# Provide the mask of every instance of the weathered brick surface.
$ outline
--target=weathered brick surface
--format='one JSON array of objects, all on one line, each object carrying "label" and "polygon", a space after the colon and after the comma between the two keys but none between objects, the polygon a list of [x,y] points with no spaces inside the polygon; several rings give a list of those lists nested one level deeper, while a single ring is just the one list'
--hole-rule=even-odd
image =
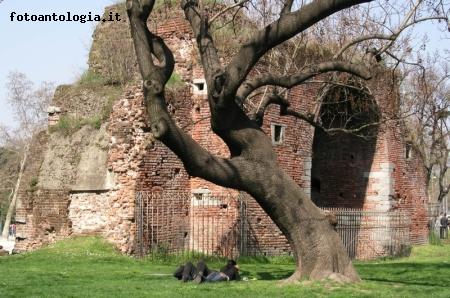
[{"label": "weathered brick surface", "polygon": [[29,191],[25,194],[21,194],[22,198],[26,196],[17,212],[16,218],[20,220],[17,225],[17,234],[18,240],[15,248],[20,251],[28,250],[38,248],[45,244],[51,243],[57,240],[65,238],[71,234],[71,222],[68,216],[68,207],[69,203],[68,196],[69,192],[66,190],[38,190],[34,191]]},{"label": "weathered brick surface", "polygon": [[[280,117],[278,106],[268,108],[262,128],[270,137],[272,124],[283,125],[286,129],[282,143],[274,146],[280,164],[307,194],[311,193],[313,199],[319,206],[358,208],[366,210],[389,210],[397,208],[407,211],[411,217],[411,233],[413,243],[423,243],[426,239],[426,219],[424,205],[426,194],[423,172],[417,158],[405,159],[405,144],[400,126],[387,123],[380,127],[376,139],[365,141],[352,136],[339,135],[331,137],[317,131],[303,121],[290,117]],[[18,218],[23,217],[30,229],[22,232],[27,235],[28,247],[35,247],[49,240],[35,240],[42,232],[39,221],[44,221],[42,210],[54,201],[62,220],[55,224],[54,234],[62,237],[71,233],[98,233],[115,243],[123,252],[133,253],[136,243],[136,205],[135,196],[138,191],[149,191],[155,193],[179,192],[188,193],[208,190],[213,195],[238,195],[236,191],[225,189],[204,180],[188,176],[180,160],[162,144],[151,140],[147,123],[142,92],[140,86],[128,86],[122,96],[115,102],[108,123],[109,145],[107,167],[116,184],[104,193],[65,193],[59,190],[61,195],[58,199],[54,193],[43,190],[39,195],[43,204],[24,192],[35,170],[30,169],[22,188],[24,206],[18,209]],[[199,243],[207,243],[206,250],[228,249],[235,249],[237,243],[227,243],[226,233],[234,233],[236,224],[246,225],[252,232],[245,237],[249,252],[268,254],[290,253],[289,246],[284,236],[252,198],[245,200],[245,210],[240,206],[229,204],[227,208],[230,216],[220,223],[214,222],[215,214],[222,211],[216,208],[190,206],[193,198],[186,198],[183,203],[173,207],[172,213],[162,214],[165,220],[151,223],[152,214],[158,213],[165,203],[161,202],[151,205],[144,205],[141,214],[149,220],[144,229],[146,233],[144,240],[148,246],[157,241],[167,242],[173,248],[184,246],[200,249]],[[218,156],[226,157],[230,154],[223,142],[212,133],[209,122],[209,108],[204,94],[196,94],[190,83],[203,77],[192,37],[187,23],[179,13],[171,12],[167,15],[162,12],[158,18],[168,18],[163,22],[159,19],[148,24],[164,37],[168,46],[173,50],[176,62],[176,71],[187,85],[168,88],[167,92],[168,108],[177,123],[203,146]],[[315,113],[318,109],[314,102],[318,86],[311,84],[291,89],[289,96],[292,108],[308,113]],[[126,21],[116,24],[100,24],[94,35],[94,43],[90,58],[90,67],[101,74],[105,62],[95,56],[96,41],[109,35],[112,29],[106,26],[118,26],[123,30],[128,29]],[[381,84],[372,88],[378,105],[383,112],[395,112],[398,104],[393,93],[386,92]],[[225,231],[212,237],[208,227],[200,231],[196,217],[187,216],[186,212],[211,219],[210,227],[220,225]],[[43,139],[41,147],[35,145],[34,150],[47,150]],[[182,224],[176,223],[172,218],[182,218]],[[60,207],[70,204],[64,214]],[[39,160],[38,151],[33,156]],[[361,245],[361,255],[365,248]],[[179,241],[181,234],[184,240]]]}]

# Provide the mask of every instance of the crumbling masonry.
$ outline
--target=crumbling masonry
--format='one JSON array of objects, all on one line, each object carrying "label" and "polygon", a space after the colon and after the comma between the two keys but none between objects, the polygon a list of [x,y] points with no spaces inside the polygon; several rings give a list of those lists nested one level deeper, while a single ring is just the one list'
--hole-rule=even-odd
[{"label": "crumbling masonry", "polygon": [[[238,196],[237,191],[227,190],[200,179],[189,177],[177,157],[163,145],[150,139],[146,122],[141,89],[138,84],[125,87],[125,91],[116,96],[109,118],[99,129],[85,126],[71,135],[45,131],[35,136],[20,191],[16,218],[17,224],[17,250],[29,250],[72,235],[102,235],[116,245],[123,253],[133,253],[136,247],[136,196],[138,192],[163,193],[178,192],[195,194],[186,200],[186,207],[190,204],[189,200],[204,199],[208,196]],[[419,161],[413,154],[408,157],[400,125],[381,125],[376,138],[368,141],[349,135],[330,136],[318,131],[306,123],[291,117],[280,117],[278,107],[272,107],[266,112],[263,128],[272,139],[280,164],[311,197],[320,207],[340,207],[382,211],[403,210],[411,217],[410,234],[413,245],[426,242],[427,236],[425,202],[427,197],[423,172]],[[165,20],[150,23],[164,39],[175,55],[177,73],[184,83],[168,89],[169,109],[179,125],[183,127],[203,146],[217,155],[226,157],[229,153],[223,142],[211,132],[209,124],[209,110],[206,100],[206,85],[197,59],[193,37],[183,16],[175,11],[157,17]],[[50,117],[51,125],[57,123],[58,116],[75,115],[86,118],[101,112],[109,101],[106,95],[102,97],[90,89],[81,89],[62,85],[56,92]],[[268,254],[289,253],[289,245],[278,229],[253,200],[247,200],[246,219],[258,241],[260,251]],[[119,36],[127,36],[122,40],[114,40],[118,43],[129,42],[128,25],[125,20],[119,23],[109,22],[99,24],[94,34],[94,40],[90,56],[90,71],[103,75],[107,65],[98,48],[101,42]],[[306,113],[314,113],[316,108],[310,99],[316,96],[318,86],[311,84],[292,89],[289,94],[292,107]],[[377,105],[381,111],[392,111],[397,108],[392,96],[379,87],[374,92]],[[174,213],[182,215],[182,204],[175,207]],[[112,89],[107,94],[114,94],[114,87],[103,87]],[[192,237],[186,229],[184,237]],[[231,204],[226,208],[238,208]]]}]

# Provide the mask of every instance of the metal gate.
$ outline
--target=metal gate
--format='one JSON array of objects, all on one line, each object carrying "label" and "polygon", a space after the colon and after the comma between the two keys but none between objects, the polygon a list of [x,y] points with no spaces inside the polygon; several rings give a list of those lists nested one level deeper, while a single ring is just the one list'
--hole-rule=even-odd
[{"label": "metal gate", "polygon": [[239,205],[239,196],[234,195],[221,195],[178,193],[160,193],[138,192],[136,196],[136,254],[142,256],[151,252],[168,253],[185,253],[196,252],[211,255],[215,255],[227,257],[236,257],[239,253],[240,226]]}]

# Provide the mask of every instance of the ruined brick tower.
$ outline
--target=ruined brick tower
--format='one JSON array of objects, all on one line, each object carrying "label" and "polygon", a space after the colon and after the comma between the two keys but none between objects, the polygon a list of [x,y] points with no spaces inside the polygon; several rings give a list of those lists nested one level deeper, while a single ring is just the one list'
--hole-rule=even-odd
[{"label": "ruined brick tower", "polygon": [[[18,248],[22,250],[32,249],[55,240],[77,234],[99,234],[114,242],[124,253],[133,253],[136,246],[136,197],[141,191],[159,195],[166,193],[192,193],[173,207],[164,224],[155,225],[150,229],[159,229],[169,239],[175,233],[181,233],[191,241],[198,241],[189,230],[169,230],[175,220],[187,216],[184,212],[195,200],[239,196],[236,191],[222,188],[201,179],[189,177],[177,157],[160,143],[150,140],[145,118],[141,88],[136,84],[119,91],[110,86],[103,86],[100,95],[97,89],[68,86],[58,88],[53,104],[61,117],[75,115],[87,119],[103,112],[109,101],[113,102],[108,119],[98,128],[84,126],[69,136],[58,132],[42,132],[34,138],[31,156],[20,190],[20,202],[16,217],[18,224]],[[320,207],[357,208],[374,211],[405,210],[411,218],[410,230],[412,244],[425,243],[427,236],[425,205],[427,197],[423,172],[418,159],[410,153],[402,136],[402,126],[382,124],[375,138],[368,141],[354,136],[341,134],[330,136],[297,119],[290,117],[280,117],[278,107],[272,107],[266,112],[263,128],[272,139],[280,164]],[[176,62],[175,72],[181,82],[168,88],[168,108],[179,125],[184,128],[203,146],[215,154],[226,157],[229,153],[223,142],[212,133],[209,124],[209,110],[206,100],[206,85],[198,59],[190,29],[180,12],[170,11],[156,16],[156,21],[150,24],[165,41],[174,54]],[[283,235],[252,198],[246,198],[246,219],[261,252],[269,254],[288,253],[289,247]],[[99,49],[100,43],[115,36],[126,36],[120,42],[129,42],[128,23],[100,23],[94,34],[94,41],[90,56],[90,71],[107,77],[107,62]],[[289,95],[292,107],[306,113],[317,113],[317,108],[311,103],[319,88],[313,84],[292,89]],[[374,93],[376,103],[381,111],[396,109],[395,103],[380,86]],[[238,206],[224,201],[220,204],[236,211],[225,226],[231,228],[239,215]],[[200,211],[211,214],[217,212],[210,208]],[[38,182],[30,187],[36,177]],[[117,8],[109,7],[106,12]],[[149,210],[144,216],[151,216]]]}]

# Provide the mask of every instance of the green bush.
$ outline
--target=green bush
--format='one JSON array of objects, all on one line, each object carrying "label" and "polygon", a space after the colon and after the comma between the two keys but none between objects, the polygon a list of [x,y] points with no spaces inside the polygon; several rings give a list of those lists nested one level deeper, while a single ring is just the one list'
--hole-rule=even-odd
[{"label": "green bush", "polygon": [[173,89],[177,89],[181,87],[183,87],[184,83],[181,77],[178,73],[174,72],[173,72],[171,76],[167,82],[166,85],[167,88]]},{"label": "green bush", "polygon": [[90,70],[86,70],[86,71],[82,73],[78,81],[79,86],[80,85],[89,86],[98,86],[105,85],[106,83],[106,79],[105,79],[100,75]]},{"label": "green bush", "polygon": [[101,116],[97,115],[89,118],[84,118],[76,117],[68,115],[63,115],[65,116],[61,116],[57,124],[49,128],[50,133],[59,132],[65,135],[70,135],[82,128],[83,126],[88,125],[96,129],[100,129],[101,126],[104,121],[103,115]]}]

